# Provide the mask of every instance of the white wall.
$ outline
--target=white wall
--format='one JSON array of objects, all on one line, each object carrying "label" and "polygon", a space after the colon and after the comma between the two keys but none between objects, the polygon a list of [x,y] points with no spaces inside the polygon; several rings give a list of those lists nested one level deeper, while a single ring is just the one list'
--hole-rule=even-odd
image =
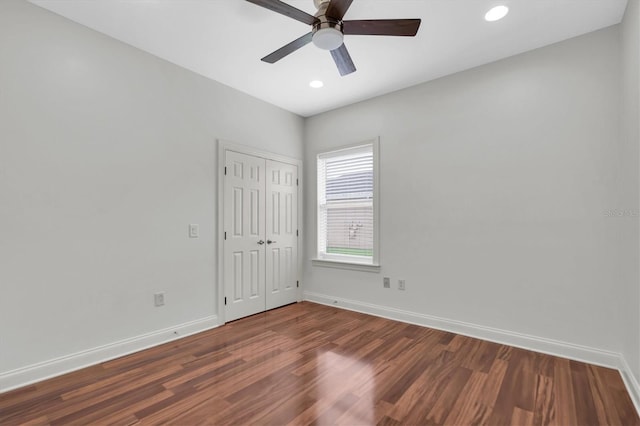
[{"label": "white wall", "polygon": [[[627,294],[618,277],[619,263],[618,219],[606,217],[606,211],[622,207],[618,202],[620,86],[619,27],[613,27],[308,119],[305,126],[306,192],[307,230],[315,229],[315,155],[320,152],[380,135],[381,274],[314,267],[308,260],[315,254],[315,236],[307,238],[304,287],[308,297],[369,304],[514,332],[619,353],[626,337],[620,308]],[[406,279],[406,291],[382,288],[382,276],[389,276],[397,289],[397,279]]]},{"label": "white wall", "polygon": [[[302,159],[303,119],[168,63],[20,0],[1,0],[0,11],[0,378],[2,373],[188,322],[216,316],[215,227],[217,223],[216,137],[248,145]],[[166,307],[153,308],[153,292],[166,291]],[[188,223],[200,224],[200,239],[188,239]]]},{"label": "white wall", "polygon": [[625,333],[624,346],[624,355],[636,379],[640,383],[640,307],[639,242],[639,180],[638,169],[640,138],[639,118],[640,82],[640,0],[630,0],[621,27],[621,66],[622,112],[621,119],[620,156],[621,170],[619,207],[630,213],[618,219],[620,229],[621,245],[620,258],[622,262],[620,281],[627,286],[624,308],[625,315],[624,326]]}]

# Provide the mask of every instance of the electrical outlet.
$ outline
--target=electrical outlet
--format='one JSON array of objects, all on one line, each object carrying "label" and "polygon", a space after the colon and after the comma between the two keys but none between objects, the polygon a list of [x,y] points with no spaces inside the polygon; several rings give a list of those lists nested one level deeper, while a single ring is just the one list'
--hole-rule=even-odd
[{"label": "electrical outlet", "polygon": [[159,292],[161,293],[155,293],[154,296],[154,304],[156,307],[163,306],[165,303],[165,293],[163,292]]},{"label": "electrical outlet", "polygon": [[383,280],[383,288],[390,288],[390,278],[388,277],[384,277]]},{"label": "electrical outlet", "polygon": [[189,227],[189,238],[198,238],[199,236],[199,225],[197,224],[190,224]]},{"label": "electrical outlet", "polygon": [[398,289],[404,291],[406,289],[405,284],[405,280],[398,280]]}]

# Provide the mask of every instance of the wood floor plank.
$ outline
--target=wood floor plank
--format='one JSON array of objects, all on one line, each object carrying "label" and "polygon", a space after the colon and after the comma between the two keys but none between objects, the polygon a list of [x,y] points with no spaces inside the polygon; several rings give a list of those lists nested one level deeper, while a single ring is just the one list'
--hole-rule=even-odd
[{"label": "wood floor plank", "polygon": [[375,403],[370,394],[364,397],[359,397],[357,402],[350,407],[344,414],[337,419],[335,423],[339,425],[351,426],[356,425],[371,425],[378,424],[387,414],[392,408],[392,405],[384,401],[379,400]]},{"label": "wood floor plank", "polygon": [[496,357],[488,373],[487,379],[479,399],[482,404],[492,410],[496,404],[504,377],[506,373],[509,363]]},{"label": "wood floor plank", "polygon": [[136,402],[130,401],[122,408],[118,410],[109,407],[108,413],[100,417],[99,422],[105,424],[121,424],[134,423],[138,421],[138,419],[135,415],[135,413],[152,405],[163,401],[173,396],[174,396],[173,392],[166,390],[159,393],[154,393],[149,397]]},{"label": "wood floor plank", "polygon": [[[244,364],[242,370],[236,371],[234,375],[230,375],[223,381],[214,381],[196,385],[200,390],[215,384],[219,389],[219,396],[227,397],[242,389],[252,385],[258,381],[270,375],[275,370],[287,367],[301,358],[301,354],[283,353],[275,354],[256,359],[254,364],[251,362]],[[257,365],[264,365],[268,368],[253,368]]]},{"label": "wood floor plank", "polygon": [[[470,424],[477,425],[490,424],[488,420],[493,413],[498,396],[508,365],[506,361],[496,358],[488,373],[482,373],[474,372],[474,374],[480,374],[486,376],[483,381],[479,393],[473,393],[473,389],[469,389],[469,393],[464,395],[460,395],[458,404],[463,403],[465,408],[457,412],[458,419],[455,421],[446,421],[446,424]],[[452,415],[457,413],[454,412],[452,408]]]},{"label": "wood floor plank", "polygon": [[557,358],[555,363],[554,376],[554,384],[555,406],[557,407],[556,416],[556,424],[561,425],[577,425],[577,416],[575,402],[575,398],[569,360]]},{"label": "wood floor plank", "polygon": [[419,402],[427,399],[433,380],[430,370],[428,368],[423,372],[417,376],[413,382],[399,398],[394,404],[389,404],[394,408],[387,414],[394,419],[402,419],[406,418]]},{"label": "wood floor plank", "polygon": [[530,411],[524,410],[518,407],[514,407],[511,423],[512,425],[525,426],[529,426],[533,425],[534,413]]},{"label": "wood floor plank", "polygon": [[480,403],[480,397],[488,377],[487,373],[473,371],[466,385],[461,391],[446,418],[443,424],[460,425],[479,424],[488,408]]},{"label": "wood floor plank", "polygon": [[534,411],[535,397],[536,376],[531,365],[531,354],[522,349],[514,348],[511,352],[510,359],[494,406],[491,415],[488,420],[489,424],[502,425],[506,425],[511,424],[514,408],[519,408],[528,411]]},{"label": "wood floor plank", "polygon": [[411,363],[405,362],[399,364],[393,373],[395,377],[389,376],[386,382],[392,385],[386,389],[385,394],[380,398],[392,404],[396,404],[401,397],[409,390],[414,382],[422,373],[426,369],[433,363],[433,356],[425,352],[423,356],[420,350],[419,356],[411,358]]},{"label": "wood floor plank", "polygon": [[569,361],[570,367],[575,407],[576,405],[576,416],[578,424],[588,424],[589,420],[598,418],[596,407],[587,376],[587,367],[584,363],[573,361]]},{"label": "wood floor plank", "polygon": [[538,374],[535,396],[535,405],[533,423],[536,425],[546,426],[552,424],[555,419],[555,405],[553,381],[548,375]]},{"label": "wood floor plank", "polygon": [[618,415],[620,418],[621,424],[625,425],[638,424],[638,415],[636,411],[626,390],[620,389],[612,389],[613,397],[617,411]]},{"label": "wood floor plank", "polygon": [[467,338],[467,343],[461,350],[465,351],[466,349],[467,352],[462,364],[465,367],[475,371],[488,372],[491,367],[499,349],[500,345],[492,342],[488,342],[475,339]]},{"label": "wood floor plank", "polygon": [[403,423],[392,418],[388,416],[384,416],[377,424],[379,426],[401,426],[404,424]]},{"label": "wood floor plank", "polygon": [[[177,418],[179,418],[204,403],[213,403],[219,399],[216,396],[208,392],[189,392],[173,400],[170,398],[153,405],[152,407],[158,407],[151,410],[140,411],[136,413],[136,417],[141,420],[141,424],[155,424],[162,423],[173,424]],[[171,401],[170,405],[164,401]]]},{"label": "wood floor plank", "polygon": [[161,385],[137,387],[115,395],[108,399],[93,403],[85,406],[72,412],[65,412],[62,417],[59,412],[50,417],[52,426],[60,425],[79,424],[91,424],[99,421],[104,417],[147,398],[151,398],[165,391]]},{"label": "wood floor plank", "polygon": [[214,329],[0,395],[0,426],[14,425],[161,424],[189,425],[264,424],[418,425],[429,424],[462,425],[640,425],[640,420],[619,373],[614,370],[422,327],[312,303],[304,302],[245,318]]},{"label": "wood floor plank", "polygon": [[[393,382],[389,378],[399,374],[393,363],[382,360],[378,360],[369,364],[371,369],[369,370],[370,376],[366,379],[362,379],[363,383],[352,390],[353,393],[361,398],[373,401],[383,401],[382,396]],[[359,382],[355,382],[355,385],[359,385]]]},{"label": "wood floor plank", "polygon": [[444,349],[429,367],[430,385],[427,389],[427,391],[421,399],[415,401],[410,409],[403,409],[408,413],[403,419],[397,419],[407,424],[424,424],[427,416],[445,390],[451,378],[460,367],[460,361],[456,359],[454,354]]},{"label": "wood floor plank", "polygon": [[605,380],[600,374],[602,367],[588,365],[587,368],[589,373],[588,376],[590,389],[592,394],[598,418],[599,424],[622,424],[617,412],[617,410],[608,409],[607,407],[615,406],[612,393],[610,392]]},{"label": "wood floor plank", "polygon": [[32,420],[23,423],[24,426],[42,426],[51,424],[47,416],[42,416],[35,418]]},{"label": "wood floor plank", "polygon": [[434,405],[426,417],[426,424],[443,424],[445,420],[452,411],[455,403],[458,399],[462,390],[467,384],[472,373],[472,371],[463,367],[458,367],[451,376],[446,387],[440,396],[436,401]]},{"label": "wood floor plank", "polygon": [[[205,400],[187,410],[182,410],[181,412],[177,412],[175,416],[159,421],[162,423],[166,423],[176,425],[216,424],[220,423],[212,423],[211,420],[216,414],[229,408],[231,404],[225,400],[215,397]],[[155,424],[152,418],[149,417],[141,423]]]}]

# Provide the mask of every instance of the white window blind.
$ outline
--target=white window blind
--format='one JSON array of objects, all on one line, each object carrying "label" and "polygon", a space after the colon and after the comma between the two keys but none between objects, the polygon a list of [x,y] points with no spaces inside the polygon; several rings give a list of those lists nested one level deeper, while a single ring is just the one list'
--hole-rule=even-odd
[{"label": "white window blind", "polygon": [[375,246],[374,190],[375,178],[373,144],[360,146],[318,155],[318,257],[322,259],[332,259],[342,261],[362,263],[373,263]]}]

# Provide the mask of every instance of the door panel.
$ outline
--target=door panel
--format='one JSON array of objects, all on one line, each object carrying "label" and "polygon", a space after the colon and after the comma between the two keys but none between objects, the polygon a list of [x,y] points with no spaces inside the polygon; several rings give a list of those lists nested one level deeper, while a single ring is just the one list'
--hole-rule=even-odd
[{"label": "door panel", "polygon": [[297,232],[297,166],[276,161],[266,160],[267,191],[266,200],[266,239],[267,243],[266,256],[266,308],[270,309],[291,303],[296,302],[298,297],[297,284],[297,245],[298,241]]},{"label": "door panel", "polygon": [[264,228],[265,208],[265,160],[260,158],[231,151],[225,151],[225,162],[227,173],[224,184],[224,228],[227,235],[224,244],[224,283],[227,300],[225,320],[228,321],[265,311],[265,250],[264,237],[266,232]]}]

